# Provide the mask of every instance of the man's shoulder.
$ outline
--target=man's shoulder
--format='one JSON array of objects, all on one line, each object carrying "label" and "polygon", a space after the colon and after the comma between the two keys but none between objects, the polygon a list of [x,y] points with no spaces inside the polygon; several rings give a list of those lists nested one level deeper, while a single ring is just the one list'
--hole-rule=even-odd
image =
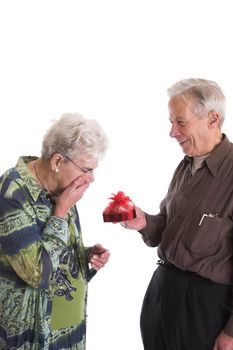
[{"label": "man's shoulder", "polygon": [[231,142],[229,142],[229,151],[227,157],[228,155],[228,159],[229,157],[233,162],[233,143]]}]

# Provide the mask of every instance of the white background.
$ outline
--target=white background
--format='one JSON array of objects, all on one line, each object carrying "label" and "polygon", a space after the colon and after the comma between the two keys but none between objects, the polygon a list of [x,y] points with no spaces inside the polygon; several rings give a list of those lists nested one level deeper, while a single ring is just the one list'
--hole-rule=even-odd
[{"label": "white background", "polygon": [[233,112],[232,81],[232,35],[233,27],[231,1],[199,0],[192,1],[182,0],[116,0],[50,1],[0,0],[0,9],[0,173],[14,165],[19,155],[40,155],[41,140],[52,119],[57,119],[63,112],[79,112],[100,122],[110,138],[110,148],[96,173],[96,181],[77,205],[80,213],[85,244],[90,245],[99,242],[111,250],[110,262],[89,285],[88,313],[87,350],[142,350],[139,326],[140,309],[143,297],[156,263],[156,249],[145,246],[137,232],[124,230],[121,226],[103,223],[102,212],[107,205],[109,194],[122,190],[133,199],[135,203],[149,213],[155,213],[165,193],[175,166],[183,155],[177,144],[169,136],[166,89],[177,80],[190,77],[200,77],[215,80],[223,87],[228,101],[226,122],[223,129],[232,140]]}]

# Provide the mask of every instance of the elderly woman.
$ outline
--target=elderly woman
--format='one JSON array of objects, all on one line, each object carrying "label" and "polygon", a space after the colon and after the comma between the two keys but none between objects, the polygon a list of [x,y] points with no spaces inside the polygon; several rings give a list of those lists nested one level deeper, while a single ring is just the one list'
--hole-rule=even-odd
[{"label": "elderly woman", "polygon": [[0,179],[0,283],[1,287],[0,302],[0,349],[76,349],[81,350],[85,349],[87,284],[99,268],[104,266],[109,257],[109,252],[99,244],[85,249],[83,243],[78,214],[75,203],[80,200],[94,178],[93,172],[106,151],[107,145],[107,138],[100,126],[96,121],[85,118],[78,114],[64,114],[50,127],[43,140],[41,157],[20,157],[15,167],[5,172]]}]

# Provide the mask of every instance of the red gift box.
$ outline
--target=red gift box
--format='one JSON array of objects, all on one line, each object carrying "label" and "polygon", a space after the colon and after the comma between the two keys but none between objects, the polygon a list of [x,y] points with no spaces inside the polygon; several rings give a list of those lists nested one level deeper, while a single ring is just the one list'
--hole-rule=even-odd
[{"label": "red gift box", "polygon": [[134,204],[131,199],[127,196],[125,196],[124,192],[120,191],[115,195],[114,193],[110,198],[112,201],[105,209],[103,213],[103,216],[104,222],[119,222],[124,221],[131,220],[136,217],[135,205]]}]

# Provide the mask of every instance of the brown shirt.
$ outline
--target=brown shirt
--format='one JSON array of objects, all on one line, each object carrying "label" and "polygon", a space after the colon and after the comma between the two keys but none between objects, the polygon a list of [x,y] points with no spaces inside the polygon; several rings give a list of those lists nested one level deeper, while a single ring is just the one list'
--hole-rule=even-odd
[{"label": "brown shirt", "polygon": [[[233,285],[233,146],[224,134],[223,140],[204,161],[201,168],[196,171],[194,175],[191,175],[191,168],[192,158],[185,156],[178,166],[174,174],[166,196],[160,206],[160,213],[156,215],[150,215],[146,214],[147,222],[146,228],[141,231],[144,241],[150,246],[158,246],[158,257],[166,260],[183,270],[187,270],[192,271],[215,282],[229,285]],[[228,333],[233,334],[233,316],[229,322]]]}]

